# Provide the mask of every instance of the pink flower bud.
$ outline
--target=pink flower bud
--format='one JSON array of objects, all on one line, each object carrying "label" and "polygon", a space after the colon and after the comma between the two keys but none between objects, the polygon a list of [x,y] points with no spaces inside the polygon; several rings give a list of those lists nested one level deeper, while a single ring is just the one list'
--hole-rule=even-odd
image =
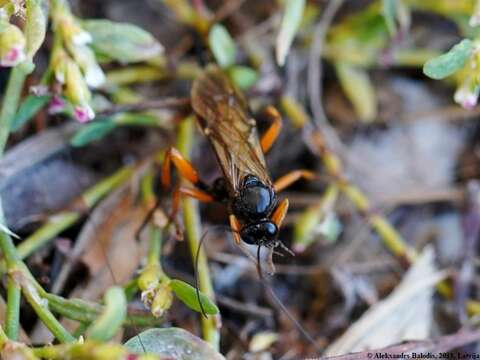
[{"label": "pink flower bud", "polygon": [[22,62],[26,59],[25,49],[26,41],[24,35],[20,29],[16,26],[9,23],[1,24],[0,31],[0,66],[14,66]]},{"label": "pink flower bud", "polygon": [[95,115],[93,111],[90,106],[86,105],[87,106],[75,106],[74,111],[74,116],[76,120],[82,123],[85,123],[94,119]]},{"label": "pink flower bud", "polygon": [[48,107],[48,113],[51,115],[57,114],[63,112],[65,108],[65,103],[63,99],[58,96],[54,96],[51,100]]},{"label": "pink flower bud", "polygon": [[5,67],[9,67],[14,66],[20,63],[25,60],[26,56],[23,47],[12,47],[0,61],[0,65]]}]

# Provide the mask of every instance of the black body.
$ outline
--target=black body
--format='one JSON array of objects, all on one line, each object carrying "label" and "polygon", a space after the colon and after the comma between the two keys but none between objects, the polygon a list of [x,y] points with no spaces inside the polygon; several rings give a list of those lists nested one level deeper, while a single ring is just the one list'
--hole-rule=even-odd
[{"label": "black body", "polygon": [[231,212],[242,222],[243,226],[240,232],[240,236],[245,243],[253,245],[260,245],[269,247],[275,245],[278,233],[278,228],[269,218],[277,203],[276,195],[272,188],[265,185],[258,178],[253,175],[249,175],[245,177],[237,195],[230,199],[225,188],[224,179],[219,177],[209,189],[209,192],[219,201],[230,203],[229,204]]},{"label": "black body", "polygon": [[221,69],[214,65],[209,65],[196,79],[192,85],[191,96],[192,106],[197,116],[199,126],[211,144],[220,166],[224,175],[222,179],[217,179],[212,186],[206,189],[214,198],[227,204],[230,211],[241,224],[240,237],[245,243],[274,247],[277,242],[278,227],[270,218],[277,204],[274,188],[266,167],[266,162],[262,151],[255,120],[242,93],[235,87]]}]

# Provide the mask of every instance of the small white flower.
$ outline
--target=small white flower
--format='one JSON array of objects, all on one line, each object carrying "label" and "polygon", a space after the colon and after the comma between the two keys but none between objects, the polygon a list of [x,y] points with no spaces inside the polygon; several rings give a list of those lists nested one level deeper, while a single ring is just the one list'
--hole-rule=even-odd
[{"label": "small white flower", "polygon": [[470,18],[469,23],[469,25],[473,27],[476,26],[480,25],[480,1],[477,1],[474,9],[473,14]]},{"label": "small white flower", "polygon": [[85,79],[88,85],[93,88],[96,88],[100,86],[105,82],[106,78],[104,73],[100,66],[96,63],[95,62],[89,65],[89,67],[85,69]]},{"label": "small white flower", "polygon": [[469,25],[472,27],[478,26],[480,23],[480,14],[478,13],[476,13],[472,15],[469,21]]},{"label": "small white flower", "polygon": [[12,67],[22,62],[26,59],[25,49],[24,46],[20,45],[19,46],[15,46],[10,49],[0,60],[0,66],[7,67]]},{"label": "small white flower", "polygon": [[92,38],[90,33],[83,30],[81,30],[72,34],[71,40],[74,45],[78,45],[79,46],[87,44],[92,42]]},{"label": "small white flower", "polygon": [[63,50],[56,50],[53,55],[52,58],[51,65],[50,65],[53,70],[56,81],[60,83],[60,84],[64,84],[66,80],[66,70],[67,66],[68,58],[66,54]]},{"label": "small white flower", "polygon": [[22,62],[26,59],[26,55],[25,50],[26,42],[25,37],[22,31],[16,26],[12,24],[2,22],[0,25],[0,66],[14,66]]},{"label": "small white flower", "polygon": [[460,104],[463,108],[468,109],[472,109],[477,105],[479,92],[480,92],[480,86],[472,86],[469,81],[457,89],[454,95],[454,99],[456,103]]},{"label": "small white flower", "polygon": [[93,52],[89,47],[85,46],[75,46],[70,48],[75,60],[81,68],[85,78],[87,85],[93,88],[96,88],[100,86],[104,83],[106,79],[105,75],[103,71],[96,61],[95,56]]}]

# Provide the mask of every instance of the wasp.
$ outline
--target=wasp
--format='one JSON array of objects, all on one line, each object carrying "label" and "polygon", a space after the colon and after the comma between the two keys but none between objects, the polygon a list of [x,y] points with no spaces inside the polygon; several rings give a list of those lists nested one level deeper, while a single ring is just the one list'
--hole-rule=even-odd
[{"label": "wasp", "polygon": [[196,169],[173,147],[166,152],[162,168],[161,180],[164,188],[169,188],[171,180],[170,173],[172,164],[183,178],[187,179],[194,187],[178,187],[174,193],[174,208],[178,207],[179,196],[190,196],[202,202],[211,202],[216,201],[225,203],[229,211],[229,220],[235,242],[238,244],[242,241],[248,244],[266,247],[272,249],[283,244],[278,240],[279,230],[287,212],[289,204],[288,199],[279,200],[277,194],[284,189],[300,179],[312,179],[316,176],[308,170],[296,170],[281,177],[275,181],[271,180],[266,166],[265,155],[272,146],[282,127],[282,120],[278,111],[272,105],[266,108],[265,113],[271,124],[265,133],[260,137],[258,133],[256,121],[249,108],[246,98],[217,65],[208,65],[193,82],[191,89],[191,105],[195,113],[198,124],[202,132],[207,138],[213,149],[223,174],[210,185],[201,180]]}]

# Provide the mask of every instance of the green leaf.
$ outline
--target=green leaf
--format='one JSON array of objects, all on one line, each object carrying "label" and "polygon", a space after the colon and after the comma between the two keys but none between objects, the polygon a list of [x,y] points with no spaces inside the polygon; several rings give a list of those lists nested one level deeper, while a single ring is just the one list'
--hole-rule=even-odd
[{"label": "green leaf", "polygon": [[38,113],[50,100],[51,96],[47,95],[41,96],[28,95],[22,102],[13,120],[11,126],[13,132],[17,130],[26,123]]},{"label": "green leaf", "polygon": [[162,356],[170,359],[189,360],[202,360],[206,359],[213,360],[226,360],[223,356],[212,348],[209,344],[186,330],[172,327],[173,328],[157,328],[149,329],[131,338],[124,344],[127,349],[137,354],[142,354],[145,352]]},{"label": "green leaf", "polygon": [[105,305],[103,312],[91,326],[88,331],[88,338],[97,341],[109,341],[121,327],[127,315],[127,302],[124,290],[120,287],[111,287],[106,293],[104,297]]},{"label": "green leaf", "polygon": [[145,113],[123,113],[116,116],[114,121],[118,124],[124,125],[143,126],[159,126],[159,120],[157,116],[151,114]]},{"label": "green leaf", "polygon": [[337,240],[342,230],[342,226],[338,217],[336,213],[332,211],[326,213],[326,215],[322,222],[319,225],[318,231],[328,242],[333,243]]},{"label": "green leaf", "polygon": [[287,56],[292,43],[299,28],[303,15],[305,7],[305,0],[286,0],[284,3],[285,8],[279,33],[276,39],[276,60],[279,66],[284,66],[286,57]]},{"label": "green leaf", "polygon": [[315,238],[315,229],[318,225],[324,215],[324,210],[318,206],[311,206],[304,211],[300,216],[296,222],[294,228],[294,232],[293,249],[298,252],[302,252],[314,242]]},{"label": "green leaf", "polygon": [[202,304],[206,314],[213,315],[219,313],[219,309],[211,299],[201,292],[199,294],[200,299],[198,299],[196,289],[187,283],[180,280],[175,279],[170,281],[170,285],[172,289],[180,300],[191,309],[198,312],[202,312],[199,301],[200,300]]},{"label": "green leaf", "polygon": [[25,0],[26,12],[26,21],[24,30],[26,39],[26,52],[29,59],[31,60],[42,44],[45,38],[47,26],[48,12],[48,2],[44,0]]},{"label": "green leaf", "polygon": [[0,231],[3,232],[8,235],[17,239],[20,239],[20,237],[12,231],[5,225],[0,222]]},{"label": "green leaf", "polygon": [[209,33],[208,40],[209,46],[218,64],[223,68],[227,68],[235,63],[236,51],[236,46],[234,41],[225,27],[219,24],[214,24]]},{"label": "green leaf", "polygon": [[377,114],[377,98],[375,90],[366,71],[360,68],[351,65],[347,63],[337,63],[336,68],[337,74],[342,88],[350,101],[353,105],[357,114],[361,120],[369,122],[374,120]]},{"label": "green leaf", "polygon": [[[300,216],[294,227],[293,247],[294,251],[302,252],[314,242],[319,237],[315,235],[321,234],[324,236],[330,236],[330,240],[334,237],[336,229],[333,226],[332,222],[332,217],[327,214],[333,213],[336,201],[337,201],[339,192],[337,187],[333,186],[329,186],[318,203],[306,209]],[[333,219],[336,219],[335,215]]]},{"label": "green leaf", "polygon": [[95,140],[101,139],[113,130],[117,125],[112,118],[100,118],[84,126],[75,134],[71,140],[71,145],[76,147],[80,147],[85,145]]},{"label": "green leaf", "polygon": [[258,77],[258,73],[253,69],[249,67],[243,66],[232,66],[228,71],[230,77],[234,82],[240,89],[245,90],[249,88],[257,81]]},{"label": "green leaf", "polygon": [[99,56],[104,57],[118,61],[122,63],[132,63],[144,61],[160,55],[163,51],[163,46],[148,32],[132,24],[115,22],[103,19],[98,20],[88,20],[83,22],[83,27],[92,35],[92,42],[90,45]]},{"label": "green leaf", "polygon": [[396,34],[397,29],[395,19],[396,19],[397,7],[396,2],[399,0],[382,0],[382,13],[385,20],[385,22],[389,31],[392,35]]},{"label": "green leaf", "polygon": [[448,52],[426,62],[423,67],[424,74],[433,79],[439,80],[451,75],[463,67],[471,55],[473,47],[473,43],[470,39],[465,39],[453,46]]}]

